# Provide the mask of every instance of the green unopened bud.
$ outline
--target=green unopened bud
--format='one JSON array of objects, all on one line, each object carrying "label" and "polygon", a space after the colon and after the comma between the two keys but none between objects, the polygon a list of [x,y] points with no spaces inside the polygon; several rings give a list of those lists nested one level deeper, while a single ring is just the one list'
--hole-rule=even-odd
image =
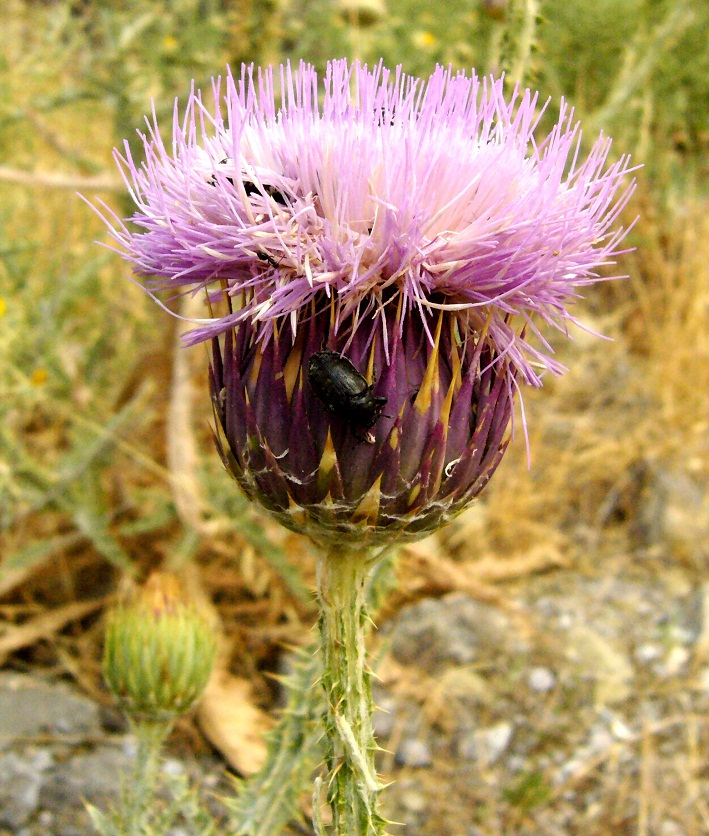
[{"label": "green unopened bud", "polygon": [[487,15],[494,20],[499,21],[505,21],[507,17],[509,2],[509,0],[484,0],[483,7]]},{"label": "green unopened bud", "polygon": [[357,26],[366,28],[375,25],[385,18],[387,14],[387,10],[384,0],[339,0],[338,9],[340,15],[346,23],[350,23],[355,22]]},{"label": "green unopened bud", "polygon": [[188,711],[203,693],[209,679],[216,651],[215,631],[209,622],[190,600],[174,576],[156,573],[148,579],[144,587],[109,613],[105,639],[104,660],[104,678],[130,718],[137,721],[168,721]]}]

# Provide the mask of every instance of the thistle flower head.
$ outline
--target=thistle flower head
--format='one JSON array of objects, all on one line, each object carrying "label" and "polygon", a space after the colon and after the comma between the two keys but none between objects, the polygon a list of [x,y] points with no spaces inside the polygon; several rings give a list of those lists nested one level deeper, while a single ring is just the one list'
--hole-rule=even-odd
[{"label": "thistle flower head", "polygon": [[[598,279],[597,269],[617,255],[626,231],[616,222],[634,187],[626,182],[628,158],[607,165],[610,141],[601,137],[582,161],[579,128],[563,102],[557,123],[544,139],[535,136],[541,110],[535,93],[517,90],[506,100],[501,79],[469,77],[439,67],[425,83],[397,72],[338,61],[330,64],[321,85],[313,68],[281,66],[277,96],[272,72],[249,69],[213,83],[213,108],[194,90],[182,116],[176,107],[171,146],[166,146],[154,118],[145,137],[145,162],[137,165],[128,151],[116,155],[137,206],[131,229],[114,216],[106,218],[121,251],[150,289],[206,289],[210,315],[188,334],[187,343],[214,340],[212,384],[223,457],[245,491],[292,527],[341,535],[349,530],[420,536],[463,508],[487,481],[503,453],[514,393],[520,381],[539,386],[544,370],[561,371],[539,329],[544,323],[566,331],[579,288]],[[309,360],[322,351],[332,352],[317,376],[307,374]]]}]

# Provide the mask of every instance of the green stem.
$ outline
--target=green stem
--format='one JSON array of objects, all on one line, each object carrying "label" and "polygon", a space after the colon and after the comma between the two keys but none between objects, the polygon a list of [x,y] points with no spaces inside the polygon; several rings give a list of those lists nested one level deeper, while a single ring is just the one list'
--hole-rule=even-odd
[{"label": "green stem", "polygon": [[366,550],[334,546],[317,558],[317,579],[323,664],[322,680],[327,700],[326,729],[328,750],[326,756],[328,798],[332,811],[335,836],[385,836],[385,822],[377,811],[378,796],[382,788],[376,773],[373,756],[377,748],[372,729],[372,704],[370,674],[366,661],[365,636],[368,623],[365,598],[365,580],[371,565]]},{"label": "green stem", "polygon": [[151,810],[154,798],[162,748],[172,728],[172,722],[135,721],[133,727],[137,741],[137,748],[135,765],[129,784],[125,786],[123,803],[121,812],[126,836],[145,836],[147,824],[147,817]]},{"label": "green stem", "polygon": [[515,61],[510,73],[510,83],[522,85],[525,75],[529,69],[529,64],[536,34],[537,24],[539,17],[539,0],[524,0],[524,12],[522,28],[517,41],[517,52]]}]

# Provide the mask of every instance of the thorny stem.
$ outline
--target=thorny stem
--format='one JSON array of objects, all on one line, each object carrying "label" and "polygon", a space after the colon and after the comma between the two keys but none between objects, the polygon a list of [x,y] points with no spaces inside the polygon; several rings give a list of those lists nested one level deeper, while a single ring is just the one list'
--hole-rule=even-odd
[{"label": "thorny stem", "polygon": [[365,581],[370,565],[367,550],[334,545],[317,557],[317,580],[320,615],[319,623],[323,658],[323,672],[322,679],[327,701],[325,724],[327,737],[327,795],[333,818],[333,833],[337,836],[385,836],[385,821],[377,811],[378,796],[382,788],[375,770],[374,755],[377,747],[373,735],[370,673],[366,660],[365,635],[368,623],[365,598]]},{"label": "thorny stem", "polygon": [[125,793],[121,810],[126,836],[143,836],[146,831],[146,818],[150,811],[153,803],[162,747],[172,727],[172,722],[148,721],[137,721],[133,724],[137,743],[135,766],[129,782],[124,789]]}]

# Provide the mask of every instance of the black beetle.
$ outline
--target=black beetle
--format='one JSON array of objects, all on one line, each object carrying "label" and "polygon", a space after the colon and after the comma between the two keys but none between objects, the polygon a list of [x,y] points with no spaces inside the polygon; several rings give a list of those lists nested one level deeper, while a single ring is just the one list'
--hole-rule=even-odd
[{"label": "black beetle", "polygon": [[[284,207],[288,205],[287,199],[284,193],[272,185],[266,184],[262,186],[263,192],[271,198],[276,203]],[[244,179],[243,184],[245,192],[248,198],[254,195],[260,196],[261,192],[257,186],[252,182]]]},{"label": "black beetle", "polygon": [[[322,350],[312,354],[307,361],[307,378],[314,393],[331,413],[346,421],[353,429],[368,430],[375,424],[387,402],[387,398],[373,395],[374,384],[370,385],[349,359],[332,350]],[[374,440],[368,435],[367,440]]]},{"label": "black beetle", "polygon": [[[276,203],[284,207],[288,206],[288,201],[285,193],[274,186],[269,184],[263,184],[260,189],[255,183],[248,179],[242,179],[244,190],[247,197],[260,196],[264,193]],[[225,168],[233,167],[233,160],[229,158],[223,158],[218,164],[222,170]],[[216,174],[213,174],[207,181],[209,185],[216,186],[217,182]],[[233,187],[235,181],[231,175],[227,175],[225,178]]]},{"label": "black beetle", "polygon": [[279,262],[275,258],[269,254],[263,251],[257,251],[256,255],[259,260],[268,264],[272,267],[277,268],[280,266]]}]

